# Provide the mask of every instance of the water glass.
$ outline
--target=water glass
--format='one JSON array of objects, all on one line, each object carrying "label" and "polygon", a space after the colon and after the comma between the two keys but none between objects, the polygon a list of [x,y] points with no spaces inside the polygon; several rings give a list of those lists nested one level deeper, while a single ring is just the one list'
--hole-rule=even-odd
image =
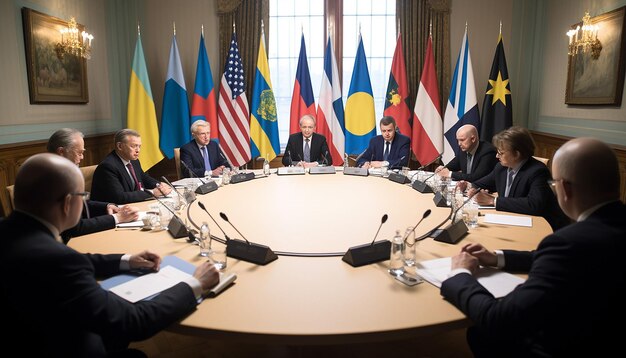
[{"label": "water glass", "polygon": [[[163,230],[167,229],[170,222],[173,216],[172,212],[170,212],[175,210],[175,204],[171,201],[163,201],[161,205],[159,207],[159,212],[161,228]],[[170,210],[167,209],[169,208]]]},{"label": "water glass", "polygon": [[404,251],[403,253],[405,266],[412,267],[416,265],[416,249],[418,245],[413,227],[407,227],[404,237]]},{"label": "water glass", "polygon": [[410,169],[409,167],[402,167],[402,175],[403,175],[408,178]]},{"label": "water glass", "polygon": [[381,175],[384,177],[388,177],[388,167],[389,163],[387,161],[383,161],[382,165],[381,166]]},{"label": "water glass", "polygon": [[478,211],[479,213],[478,204],[472,200],[466,204],[463,208],[463,219],[466,224],[469,228],[478,228]]},{"label": "water glass", "polygon": [[224,246],[225,247],[212,248],[209,252],[209,260],[218,270],[223,271],[227,266],[227,260],[226,247]]},{"label": "water glass", "polygon": [[231,171],[230,168],[224,168],[222,174],[222,183],[223,185],[227,185],[230,183],[230,179],[231,175],[230,176]]},{"label": "water glass", "polygon": [[198,245],[200,249],[199,255],[202,257],[210,257],[211,243],[210,230],[207,223],[203,221],[202,227],[201,225],[198,241]]}]

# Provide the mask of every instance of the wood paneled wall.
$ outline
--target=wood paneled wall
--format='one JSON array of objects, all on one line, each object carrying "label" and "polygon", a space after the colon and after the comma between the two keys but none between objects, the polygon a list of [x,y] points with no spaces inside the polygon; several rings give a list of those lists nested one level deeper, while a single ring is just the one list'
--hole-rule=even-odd
[{"label": "wood paneled wall", "polygon": [[[569,137],[534,131],[531,131],[532,134],[537,147],[535,151],[536,156],[552,159],[557,149],[572,137]],[[620,169],[620,197],[623,202],[626,202],[626,147],[615,145],[610,145],[617,155]]]}]

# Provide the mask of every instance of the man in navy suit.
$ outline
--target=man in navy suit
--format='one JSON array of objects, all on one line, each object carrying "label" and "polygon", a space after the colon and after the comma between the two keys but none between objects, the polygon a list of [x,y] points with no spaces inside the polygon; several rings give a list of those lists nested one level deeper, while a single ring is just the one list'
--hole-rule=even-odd
[{"label": "man in navy suit", "polygon": [[368,148],[360,155],[356,165],[365,168],[378,168],[383,166],[383,164],[387,164],[389,169],[400,168],[407,166],[410,156],[410,141],[409,137],[396,132],[396,123],[394,117],[386,116],[381,119],[379,124],[381,133],[370,140]]},{"label": "man in navy suit", "polygon": [[[210,124],[204,120],[196,120],[191,126],[190,130],[193,138],[190,142],[184,145],[180,149],[180,160],[184,163],[181,167],[183,177],[194,177],[217,176],[221,175],[224,168],[226,167],[230,168],[230,165],[216,142],[210,140],[210,135],[211,131]],[[189,173],[190,168],[193,174]]]},{"label": "man in navy suit", "polygon": [[0,284],[0,305],[4,308],[3,323],[12,328],[0,337],[3,348],[27,356],[75,357],[102,357],[125,353],[129,342],[144,340],[185,317],[195,309],[199,298],[219,281],[219,274],[213,265],[206,262],[201,263],[193,274],[150,300],[132,303],[102,288],[97,281],[130,270],[158,271],[162,258],[152,252],[144,251],[138,254],[82,254],[60,242],[60,233],[76,225],[81,215],[85,195],[84,180],[78,167],[67,159],[51,153],[36,154],[25,161],[17,174],[14,193],[15,211],[0,224],[3,237],[0,241],[0,271],[5,273]]},{"label": "man in navy suit", "polygon": [[[546,182],[552,178],[548,169],[542,162],[533,158],[535,147],[531,134],[526,128],[513,126],[496,134],[493,138],[493,142],[497,149],[497,157],[500,161],[488,175],[472,183],[471,196],[475,191],[479,191],[474,197],[478,204],[494,206],[497,210],[545,217],[554,231],[571,223],[559,206],[556,197]],[[466,183],[461,181],[460,188],[464,190]],[[499,193],[497,197],[490,193],[495,192]]]},{"label": "man in navy suit", "polygon": [[437,174],[443,177],[449,177],[453,180],[459,181],[463,180],[472,182],[485,176],[491,172],[498,161],[496,157],[496,150],[491,143],[480,141],[476,127],[470,124],[460,126],[456,133],[456,138],[461,152],[445,166],[441,166],[436,169]]},{"label": "man in navy suit", "polygon": [[329,153],[329,150],[326,139],[322,134],[315,133],[316,125],[316,121],[314,117],[310,115],[304,115],[299,122],[301,133],[290,134],[282,161],[283,166],[296,165],[307,168],[320,165],[332,165],[332,157]]},{"label": "man in navy suit", "polygon": [[[98,166],[94,173],[91,196],[95,200],[125,204],[145,200],[154,196],[167,195],[172,189],[167,185],[163,185],[143,171],[138,159],[141,146],[141,138],[139,133],[131,129],[122,129],[116,133],[114,138],[115,148]],[[148,190],[152,195],[144,191]]]},{"label": "man in navy suit", "polygon": [[[115,228],[117,223],[131,222],[138,219],[138,208],[126,205],[120,206],[110,203],[90,200],[86,200],[86,205],[81,218],[76,226],[61,233],[64,242],[67,243],[72,237],[84,235],[96,232]],[[75,129],[69,128],[63,128],[54,132],[49,139],[47,145],[47,151],[64,157],[79,166],[85,152],[83,133]]]},{"label": "man in navy suit", "polygon": [[[626,285],[626,267],[622,261],[626,248],[626,206],[620,200],[620,178],[618,162],[611,148],[598,140],[590,138],[577,138],[567,142],[555,153],[552,166],[554,180],[549,181],[556,193],[561,208],[576,223],[559,230],[543,239],[535,251],[527,252],[508,250],[489,251],[478,243],[467,244],[452,260],[452,271],[441,287],[441,295],[464,313],[474,324],[467,332],[468,342],[476,357],[607,357],[623,350],[623,332],[620,328],[626,318],[623,290]],[[502,299],[495,299],[473,276],[480,265],[502,268],[506,270],[529,273],[527,280]]]}]

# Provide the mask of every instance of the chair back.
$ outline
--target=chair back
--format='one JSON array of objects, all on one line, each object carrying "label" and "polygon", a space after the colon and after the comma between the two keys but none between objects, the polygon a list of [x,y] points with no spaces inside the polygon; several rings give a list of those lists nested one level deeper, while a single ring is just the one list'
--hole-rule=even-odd
[{"label": "chair back", "polygon": [[97,167],[97,165],[93,165],[89,166],[82,167],[78,168],[80,169],[83,175],[85,183],[85,191],[91,191],[92,183],[95,170]]},{"label": "chair back", "polygon": [[543,163],[549,168],[549,160],[550,162],[549,158],[546,158],[534,156],[532,157],[537,160],[542,162]]},{"label": "chair back", "polygon": [[174,154],[176,169],[178,180],[182,179],[181,165],[180,162],[180,148],[174,148]]},{"label": "chair back", "polygon": [[7,195],[9,199],[8,201],[8,205],[2,205],[4,206],[5,216],[8,216],[14,209],[15,208],[14,203],[14,185],[10,185],[6,187],[6,189]]}]

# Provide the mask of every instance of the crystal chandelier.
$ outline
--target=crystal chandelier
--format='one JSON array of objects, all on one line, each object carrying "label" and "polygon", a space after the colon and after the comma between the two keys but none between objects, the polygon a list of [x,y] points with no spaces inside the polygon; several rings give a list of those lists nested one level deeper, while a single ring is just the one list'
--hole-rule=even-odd
[{"label": "crystal chandelier", "polygon": [[597,38],[599,26],[592,24],[589,12],[586,12],[582,19],[582,27],[578,24],[575,29],[571,29],[566,33],[569,38],[568,55],[573,56],[582,53],[586,53],[590,51],[593,59],[597,59],[599,56],[603,46]]},{"label": "crystal chandelier", "polygon": [[71,17],[67,27],[60,30],[62,40],[55,45],[55,51],[58,58],[62,60],[65,54],[67,54],[87,59],[91,59],[91,44],[94,36],[84,31],[79,31],[77,22],[74,17]]}]

